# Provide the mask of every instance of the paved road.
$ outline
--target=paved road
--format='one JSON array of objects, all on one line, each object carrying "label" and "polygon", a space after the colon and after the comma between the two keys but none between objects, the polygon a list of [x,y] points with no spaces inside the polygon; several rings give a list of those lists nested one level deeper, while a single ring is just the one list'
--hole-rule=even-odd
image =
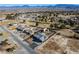
[{"label": "paved road", "polygon": [[8,32],[16,39],[13,40],[19,43],[19,45],[20,45],[25,48],[25,50],[32,54],[36,54],[36,53],[33,49],[28,46],[28,43],[27,43],[21,40],[23,40],[23,39],[17,35],[10,31],[5,27],[4,26],[0,26],[2,29]]}]

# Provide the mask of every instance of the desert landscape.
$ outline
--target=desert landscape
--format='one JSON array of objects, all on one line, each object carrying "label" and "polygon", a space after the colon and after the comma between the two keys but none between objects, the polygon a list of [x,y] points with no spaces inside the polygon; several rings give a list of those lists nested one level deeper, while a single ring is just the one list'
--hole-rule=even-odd
[{"label": "desert landscape", "polygon": [[53,5],[55,4],[41,5],[23,5],[25,4],[21,5],[14,5],[10,6],[10,3],[7,7],[6,5],[0,6],[0,54],[79,54],[79,5],[73,4],[57,4]]}]

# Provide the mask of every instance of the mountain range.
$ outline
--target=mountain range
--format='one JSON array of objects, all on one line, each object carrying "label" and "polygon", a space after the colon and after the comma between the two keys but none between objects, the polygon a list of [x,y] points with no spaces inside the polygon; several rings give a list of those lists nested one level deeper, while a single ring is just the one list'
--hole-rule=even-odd
[{"label": "mountain range", "polygon": [[32,9],[36,8],[34,9],[38,8],[39,9],[44,8],[48,9],[61,10],[79,10],[79,5],[77,4],[45,4],[39,5],[41,4],[33,5],[35,4],[29,5],[29,4],[17,5],[19,4],[15,5],[16,4],[11,5],[9,4],[8,6],[4,5],[0,5],[0,10],[5,10],[9,9],[10,10],[19,9],[23,9],[23,8],[27,9],[32,8]]},{"label": "mountain range", "polygon": [[34,6],[27,4],[29,5],[24,5],[18,6],[20,5],[15,6],[17,5],[9,6],[5,6],[7,5],[0,6],[0,8],[38,8],[42,7],[47,8],[56,8],[54,7],[59,8],[79,8],[79,5],[77,4],[54,4],[56,5],[50,4],[46,5],[42,4],[43,5],[38,5],[38,4]]}]

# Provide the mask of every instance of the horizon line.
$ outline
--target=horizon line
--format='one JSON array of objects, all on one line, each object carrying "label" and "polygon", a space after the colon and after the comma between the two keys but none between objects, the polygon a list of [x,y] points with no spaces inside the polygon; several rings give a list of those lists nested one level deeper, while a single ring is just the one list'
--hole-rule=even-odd
[{"label": "horizon line", "polygon": [[[58,5],[56,4],[0,4],[0,6],[7,6],[5,7],[10,6],[21,6],[25,5],[32,6],[50,6],[48,5],[53,6]],[[79,5],[79,4],[60,4],[63,5]]]}]

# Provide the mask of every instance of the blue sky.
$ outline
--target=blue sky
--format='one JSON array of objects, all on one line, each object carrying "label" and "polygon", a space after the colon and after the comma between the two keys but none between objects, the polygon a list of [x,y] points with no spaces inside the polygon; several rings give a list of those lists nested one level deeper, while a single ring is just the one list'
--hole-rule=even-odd
[{"label": "blue sky", "polygon": [[24,5],[35,6],[43,6],[52,5],[56,5],[54,4],[0,4],[0,6],[20,6]]},{"label": "blue sky", "polygon": [[[21,6],[25,5],[34,6],[47,6],[52,5],[53,6],[57,4],[0,4],[0,6]],[[79,4],[71,4],[74,5],[79,5]]]}]

